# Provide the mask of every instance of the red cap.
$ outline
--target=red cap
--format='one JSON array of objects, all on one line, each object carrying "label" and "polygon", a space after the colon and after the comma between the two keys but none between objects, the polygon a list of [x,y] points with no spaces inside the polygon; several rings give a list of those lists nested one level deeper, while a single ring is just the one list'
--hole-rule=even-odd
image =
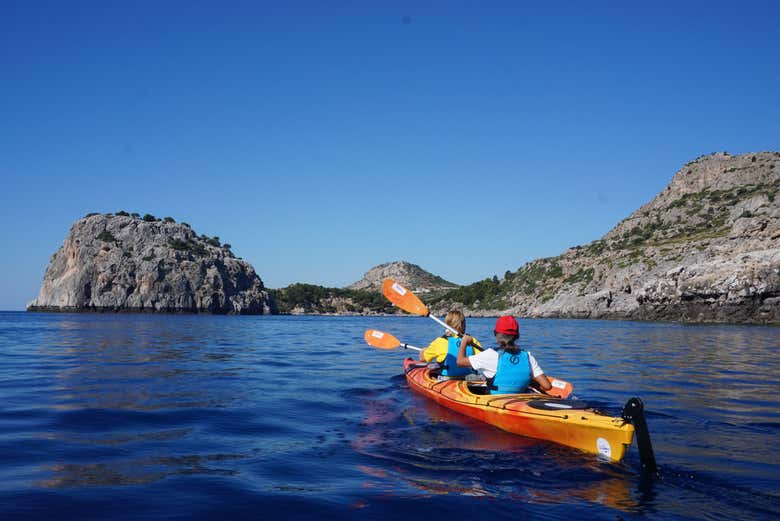
[{"label": "red cap", "polygon": [[500,333],[510,335],[519,335],[519,329],[518,324],[515,318],[511,316],[500,316],[497,321],[494,329],[495,333]]}]

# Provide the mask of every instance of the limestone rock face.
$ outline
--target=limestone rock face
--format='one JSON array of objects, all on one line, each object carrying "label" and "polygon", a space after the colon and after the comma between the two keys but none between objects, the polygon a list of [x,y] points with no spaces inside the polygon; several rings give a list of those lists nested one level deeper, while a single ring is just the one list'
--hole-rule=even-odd
[{"label": "limestone rock face", "polygon": [[423,269],[419,266],[405,261],[397,261],[378,265],[367,271],[362,279],[348,286],[348,289],[360,290],[379,291],[385,278],[392,278],[411,290],[418,293],[426,293],[456,288],[458,285],[447,281]]},{"label": "limestone rock face", "polygon": [[219,314],[261,314],[272,312],[273,303],[261,280],[249,263],[234,257],[228,245],[220,245],[217,239],[198,236],[188,225],[157,220],[149,222],[136,217],[94,214],[78,220],[73,225],[61,248],[52,257],[37,298],[28,305],[29,311],[126,311],[149,312],[203,312]]},{"label": "limestone rock face", "polygon": [[684,165],[660,194],[619,223],[603,237],[586,245],[573,247],[557,257],[535,260],[506,275],[476,297],[468,286],[441,297],[431,307],[437,312],[459,303],[472,315],[507,313],[536,317],[609,318],[655,320],[780,324],[780,152],[763,152],[736,156],[720,153],[701,157]]}]

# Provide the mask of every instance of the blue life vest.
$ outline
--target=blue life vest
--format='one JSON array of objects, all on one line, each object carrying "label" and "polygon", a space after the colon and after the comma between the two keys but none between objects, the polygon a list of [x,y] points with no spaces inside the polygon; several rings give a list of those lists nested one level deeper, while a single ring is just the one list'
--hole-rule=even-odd
[{"label": "blue life vest", "polygon": [[516,354],[500,350],[496,374],[489,388],[491,394],[499,394],[520,393],[525,392],[531,381],[531,369],[528,352],[523,350]]},{"label": "blue life vest", "polygon": [[[441,365],[441,376],[458,377],[463,377],[474,372],[470,367],[459,367],[457,364],[457,357],[462,338],[456,337],[448,337],[447,355]],[[470,356],[474,355],[474,350],[472,345],[466,346],[465,355]]]}]

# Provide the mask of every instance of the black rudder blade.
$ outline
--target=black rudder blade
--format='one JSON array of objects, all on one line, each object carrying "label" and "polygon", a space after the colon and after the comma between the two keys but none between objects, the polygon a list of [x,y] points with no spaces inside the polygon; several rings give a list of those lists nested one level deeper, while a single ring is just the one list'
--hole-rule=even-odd
[{"label": "black rudder blade", "polygon": [[626,421],[630,422],[634,425],[636,438],[642,469],[645,472],[657,473],[657,467],[647,424],[644,413],[644,406],[642,400],[636,396],[627,401],[623,409],[622,417]]}]

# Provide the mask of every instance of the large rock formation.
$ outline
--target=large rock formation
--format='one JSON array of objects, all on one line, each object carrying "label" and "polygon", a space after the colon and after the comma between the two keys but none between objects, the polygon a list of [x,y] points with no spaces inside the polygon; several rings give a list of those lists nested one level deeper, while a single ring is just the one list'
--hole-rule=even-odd
[{"label": "large rock formation", "polygon": [[780,185],[780,152],[766,152],[733,156],[723,152],[702,157],[688,163],[676,173],[666,189],[619,224],[602,238],[587,245],[571,248],[558,257],[536,260],[499,279],[489,279],[451,292],[432,304],[440,312],[452,305],[462,305],[472,314],[483,315],[510,312],[518,315],[540,317],[613,318],[699,322],[780,323],[780,199],[776,196]]},{"label": "large rock formation", "polygon": [[348,289],[375,291],[380,291],[384,279],[390,277],[415,292],[420,293],[427,293],[453,289],[459,286],[450,282],[423,269],[419,266],[405,261],[397,261],[378,265],[367,271],[362,279],[348,286]]},{"label": "large rock formation", "polygon": [[128,215],[92,214],[75,222],[63,245],[51,258],[38,297],[27,306],[29,311],[118,311],[159,312],[205,312],[221,314],[259,314],[272,312],[272,301],[262,282],[250,264],[234,257],[229,245],[221,245],[216,237],[197,236],[188,224],[174,222],[168,217],[164,222],[147,215],[145,219]]}]

